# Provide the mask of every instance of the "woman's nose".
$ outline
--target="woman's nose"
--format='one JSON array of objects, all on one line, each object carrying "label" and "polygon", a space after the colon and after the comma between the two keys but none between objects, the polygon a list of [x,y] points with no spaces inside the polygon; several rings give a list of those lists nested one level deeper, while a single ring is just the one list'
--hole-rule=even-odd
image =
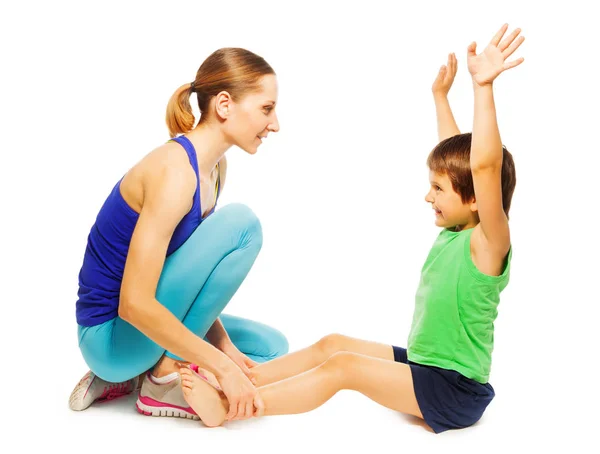
[{"label": "woman's nose", "polygon": [[269,124],[269,129],[273,132],[278,132],[280,128],[280,127],[277,115],[275,113],[275,118],[274,122],[270,125]]}]

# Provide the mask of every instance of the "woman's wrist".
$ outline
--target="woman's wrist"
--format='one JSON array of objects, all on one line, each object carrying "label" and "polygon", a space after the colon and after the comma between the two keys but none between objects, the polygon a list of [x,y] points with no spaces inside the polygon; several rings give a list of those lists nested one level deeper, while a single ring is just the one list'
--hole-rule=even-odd
[{"label": "woman's wrist", "polygon": [[221,352],[221,353],[213,371],[212,371],[217,378],[218,379],[222,378],[228,375],[238,367],[235,364],[225,353]]}]

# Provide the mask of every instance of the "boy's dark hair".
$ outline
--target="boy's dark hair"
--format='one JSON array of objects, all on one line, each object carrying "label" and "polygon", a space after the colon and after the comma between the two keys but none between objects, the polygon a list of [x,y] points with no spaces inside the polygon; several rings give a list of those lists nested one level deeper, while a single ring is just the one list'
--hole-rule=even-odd
[{"label": "boy's dark hair", "polygon": [[[461,197],[463,203],[468,203],[475,197],[470,162],[470,154],[472,133],[464,133],[453,136],[442,141],[432,150],[427,159],[427,164],[430,169],[435,172],[448,175],[454,189]],[[511,154],[503,145],[503,157],[501,173],[502,201],[504,211],[508,217],[512,197],[516,183],[516,175],[514,162]]]}]

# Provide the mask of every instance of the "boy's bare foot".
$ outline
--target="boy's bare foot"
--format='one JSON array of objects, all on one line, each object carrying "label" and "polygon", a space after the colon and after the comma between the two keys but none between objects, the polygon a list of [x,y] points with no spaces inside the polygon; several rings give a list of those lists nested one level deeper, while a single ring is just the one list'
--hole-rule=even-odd
[{"label": "boy's bare foot", "polygon": [[219,426],[225,421],[229,405],[225,396],[189,368],[181,368],[180,371],[183,394],[186,401],[199,417],[204,424],[209,427],[214,427]]},{"label": "boy's bare foot", "polygon": [[203,378],[210,384],[218,390],[221,391],[220,385],[214,374],[209,371],[205,369],[197,367],[197,371],[194,367],[194,365],[191,365],[190,369],[194,370]]}]

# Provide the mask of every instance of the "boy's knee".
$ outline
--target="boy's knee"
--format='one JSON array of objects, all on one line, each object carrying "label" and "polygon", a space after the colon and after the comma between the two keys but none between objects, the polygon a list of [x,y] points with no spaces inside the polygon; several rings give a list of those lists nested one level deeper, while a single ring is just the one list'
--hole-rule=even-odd
[{"label": "boy's knee", "polygon": [[355,365],[357,355],[353,353],[344,351],[338,351],[329,357],[321,366],[327,373],[337,377],[338,382],[343,386],[347,386],[349,382],[350,378],[348,371],[352,371],[357,366]]},{"label": "boy's knee", "polygon": [[345,340],[345,336],[341,334],[333,333],[326,336],[320,339],[317,343],[318,348],[322,351],[326,358],[328,358],[336,353],[344,350]]}]

